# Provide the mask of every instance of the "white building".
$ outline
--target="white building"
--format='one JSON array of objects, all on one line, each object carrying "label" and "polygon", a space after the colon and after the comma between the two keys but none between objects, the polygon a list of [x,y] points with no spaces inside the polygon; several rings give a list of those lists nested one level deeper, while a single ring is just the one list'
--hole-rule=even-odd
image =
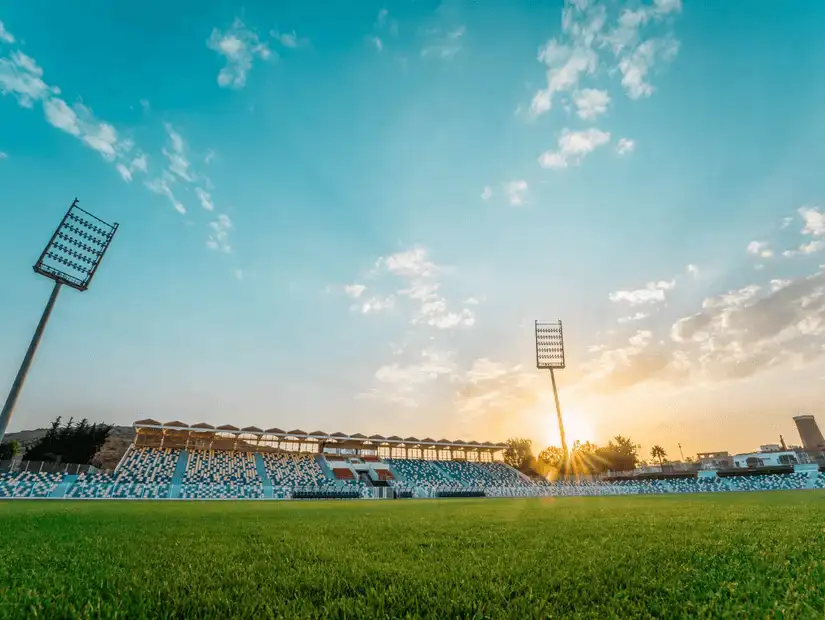
[{"label": "white building", "polygon": [[798,453],[791,450],[782,450],[780,451],[765,451],[734,455],[733,458],[735,468],[749,468],[793,465],[803,463],[807,463],[808,459],[806,453]]}]

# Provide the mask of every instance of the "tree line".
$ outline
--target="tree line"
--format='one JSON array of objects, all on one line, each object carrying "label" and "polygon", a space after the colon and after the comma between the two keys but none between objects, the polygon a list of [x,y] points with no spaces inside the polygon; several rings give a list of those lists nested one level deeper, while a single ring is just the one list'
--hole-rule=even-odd
[{"label": "tree line", "polygon": [[[566,458],[561,448],[551,445],[534,456],[531,439],[514,437],[508,440],[504,456],[505,463],[527,474],[534,473],[542,476],[572,474],[598,475],[609,471],[620,472],[633,470],[642,462],[639,451],[640,446],[627,437],[617,435],[610,440],[606,446],[598,446],[590,442],[575,442]],[[663,468],[666,452],[661,446],[655,445],[651,451],[651,457],[658,460]]]},{"label": "tree line", "polygon": [[[60,462],[78,464],[88,464],[105,440],[112,428],[112,425],[95,423],[90,424],[85,418],[78,422],[71,418],[61,426],[62,419],[59,415],[52,423],[45,435],[29,446],[22,458],[31,461],[39,461]],[[0,461],[20,455],[20,445],[16,440],[0,444]]]}]

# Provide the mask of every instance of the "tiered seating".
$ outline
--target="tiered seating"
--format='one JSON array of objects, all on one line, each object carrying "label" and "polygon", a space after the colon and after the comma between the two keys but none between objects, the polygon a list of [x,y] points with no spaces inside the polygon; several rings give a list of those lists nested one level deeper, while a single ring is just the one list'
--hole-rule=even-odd
[{"label": "tiered seating", "polygon": [[215,450],[194,450],[189,453],[186,471],[183,480],[180,497],[184,499],[250,499],[263,497],[263,483],[257,473],[254,453],[245,452],[235,452]]},{"label": "tiered seating", "polygon": [[85,499],[119,498],[126,499],[133,499],[137,498],[154,499],[167,498],[169,494],[169,483],[137,482],[129,474],[123,473],[112,474],[99,472],[88,472],[80,475],[68,491],[67,497]]},{"label": "tiered seating", "polygon": [[184,479],[184,484],[234,484],[239,485],[250,484],[260,481],[256,468],[254,453],[207,450],[196,450],[190,452]]},{"label": "tiered seating", "polygon": [[0,477],[0,497],[29,497],[42,498],[49,497],[63,478],[63,474],[51,473],[17,472],[1,472]]},{"label": "tiered seating", "polygon": [[263,497],[263,486],[259,479],[257,483],[253,482],[246,484],[216,483],[190,483],[182,485],[180,497],[184,499],[259,499]]},{"label": "tiered seating", "polygon": [[133,482],[140,482],[154,484],[168,484],[173,477],[180,454],[180,450],[151,448],[130,448],[116,471],[117,479],[126,478]]},{"label": "tiered seating", "polygon": [[486,470],[466,461],[434,461],[433,463],[447,473],[453,481],[457,482],[462,486],[469,488],[477,488],[494,486],[495,480]]},{"label": "tiered seating", "polygon": [[453,485],[454,483],[442,470],[431,461],[399,459],[387,459],[386,461],[404,481],[408,485],[431,489]]},{"label": "tiered seating", "polygon": [[764,491],[787,490],[798,490],[806,488],[808,481],[807,473],[792,473],[790,474],[776,474],[726,477],[722,479],[727,485],[730,490],[745,491]]},{"label": "tiered seating", "polygon": [[328,480],[313,456],[309,454],[283,453],[263,453],[263,458],[267,473],[275,486],[291,487],[318,486]]},{"label": "tiered seating", "polygon": [[497,462],[482,462],[474,464],[477,467],[483,469],[492,480],[492,486],[511,487],[531,487],[536,486],[534,482],[526,479],[515,470],[505,464]]}]

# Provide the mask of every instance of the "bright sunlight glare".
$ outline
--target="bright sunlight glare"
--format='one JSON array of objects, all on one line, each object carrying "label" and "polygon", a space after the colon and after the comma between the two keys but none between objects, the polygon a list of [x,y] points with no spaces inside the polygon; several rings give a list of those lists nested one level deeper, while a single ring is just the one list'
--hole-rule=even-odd
[{"label": "bright sunlight glare", "polygon": [[[588,441],[593,442],[595,438],[595,433],[591,420],[579,410],[562,408],[563,422],[568,445],[571,449],[576,440],[583,443]],[[561,444],[555,405],[551,397],[549,401],[549,405],[544,412],[543,421],[544,438],[547,446],[560,446]]]}]

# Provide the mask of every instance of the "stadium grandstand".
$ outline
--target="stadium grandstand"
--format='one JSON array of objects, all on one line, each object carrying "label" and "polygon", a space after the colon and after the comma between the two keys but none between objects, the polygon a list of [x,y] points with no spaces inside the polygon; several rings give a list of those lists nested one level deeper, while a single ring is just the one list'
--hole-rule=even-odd
[{"label": "stadium grandstand", "polygon": [[80,473],[9,471],[0,473],[0,498],[154,499],[216,500],[317,499],[368,499],[622,495],[816,489],[825,488],[825,476],[815,464],[800,464],[767,470],[727,471],[703,470],[699,472],[657,476],[549,481],[528,477],[499,459],[508,445],[501,443],[391,436],[314,432],[225,425],[217,427],[204,423],[189,425],[180,421],[164,423],[149,419],[134,422],[136,437],[112,472],[90,470]]}]

